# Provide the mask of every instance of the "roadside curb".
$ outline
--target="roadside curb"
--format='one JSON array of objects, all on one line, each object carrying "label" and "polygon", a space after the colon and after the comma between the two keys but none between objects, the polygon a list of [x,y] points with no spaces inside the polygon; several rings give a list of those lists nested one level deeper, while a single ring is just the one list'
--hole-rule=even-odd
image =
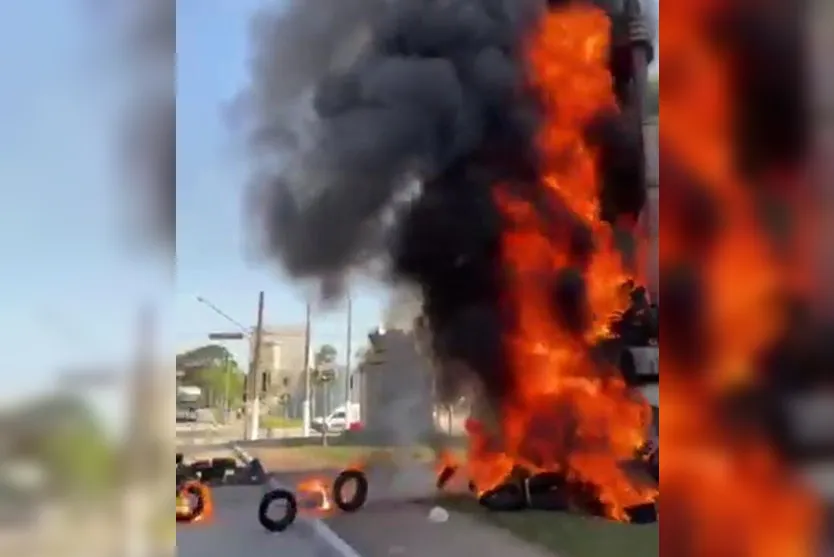
[{"label": "roadside curb", "polygon": [[[312,529],[314,535],[326,544],[341,557],[363,557],[323,521],[320,519],[309,517],[300,517],[296,520],[302,520],[308,523]],[[272,489],[287,489],[287,486],[283,485],[273,477],[269,476],[258,459],[253,457],[235,442],[229,446],[240,460],[252,469],[253,473],[259,476],[266,485]]]}]

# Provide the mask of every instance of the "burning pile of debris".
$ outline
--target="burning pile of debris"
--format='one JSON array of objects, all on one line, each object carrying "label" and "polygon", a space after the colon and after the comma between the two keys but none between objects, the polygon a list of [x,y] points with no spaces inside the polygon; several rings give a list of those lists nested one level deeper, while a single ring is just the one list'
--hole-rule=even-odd
[{"label": "burning pile of debris", "polygon": [[[256,185],[268,252],[295,278],[319,280],[323,297],[337,297],[350,271],[382,260],[388,263],[384,278],[394,285],[406,283],[419,290],[440,382],[450,398],[475,385],[478,395],[477,428],[472,429],[465,469],[482,500],[495,509],[547,500],[550,507],[575,507],[617,520],[641,520],[638,509],[654,505],[657,483],[636,480],[626,464],[647,446],[653,416],[649,403],[618,370],[628,341],[616,326],[629,306],[632,283],[644,283],[637,263],[644,251],[634,230],[646,199],[642,131],[642,111],[647,65],[653,57],[651,33],[637,2],[531,0],[450,2],[339,0],[328,11],[301,1],[263,25],[249,99]],[[313,111],[308,118],[286,108],[291,99]],[[319,66],[286,70],[294,57]],[[417,181],[420,187],[403,201],[404,192]],[[317,37],[299,37],[314,29]]]},{"label": "burning pile of debris", "polygon": [[[498,486],[478,494],[479,504],[492,511],[519,511],[527,509],[555,511],[571,511],[601,517],[608,516],[605,505],[599,498],[599,491],[594,485],[570,479],[566,474],[558,472],[542,472],[533,474],[522,468],[518,468]],[[625,508],[626,520],[633,523],[648,523],[657,521],[657,511],[654,501]],[[448,465],[443,467],[438,477],[437,488],[442,490],[459,469],[455,466]],[[477,487],[470,482],[469,489],[477,493]]]}]

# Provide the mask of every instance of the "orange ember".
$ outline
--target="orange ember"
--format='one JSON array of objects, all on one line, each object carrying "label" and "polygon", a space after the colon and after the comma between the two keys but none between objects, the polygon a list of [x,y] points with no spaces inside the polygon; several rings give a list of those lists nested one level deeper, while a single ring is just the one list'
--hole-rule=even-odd
[{"label": "orange ember", "polygon": [[296,486],[296,490],[299,494],[317,498],[319,500],[318,509],[324,511],[328,511],[333,508],[333,504],[331,497],[332,486],[329,482],[322,478],[311,478],[302,481]]},{"label": "orange ember", "polygon": [[[635,486],[620,468],[623,462],[632,459],[645,440],[650,416],[648,405],[629,389],[616,371],[591,360],[590,346],[609,334],[611,317],[624,310],[628,302],[623,285],[630,278],[614,245],[612,228],[600,219],[597,155],[584,136],[592,118],[617,108],[608,66],[610,21],[603,12],[590,6],[578,5],[547,14],[528,47],[530,78],[542,101],[546,118],[537,143],[542,159],[540,182],[542,193],[553,205],[566,208],[592,232],[598,249],[588,262],[573,261],[567,232],[552,230],[553,223],[544,223],[536,209],[498,187],[494,195],[505,216],[516,225],[502,235],[502,258],[510,273],[505,301],[515,324],[505,339],[511,372],[515,379],[515,395],[501,410],[501,448],[497,451],[487,432],[476,423],[470,424],[469,474],[481,493],[500,484],[516,466],[532,472],[561,471],[571,479],[595,485],[610,517],[625,520],[624,508],[654,500],[655,489]],[[581,273],[586,286],[591,322],[584,335],[577,335],[553,320],[550,310],[551,289],[540,278],[571,267]]]},{"label": "orange ember", "polygon": [[[335,504],[333,500],[333,480],[320,476],[314,476],[302,480],[296,484],[296,492],[303,497],[316,502],[318,511],[330,511],[335,508]],[[344,470],[364,470],[366,467],[366,459],[363,457],[348,465]]]},{"label": "orange ember", "polygon": [[[722,401],[735,389],[760,382],[754,365],[760,353],[782,333],[786,325],[778,295],[797,282],[794,270],[785,267],[762,229],[750,188],[734,164],[731,126],[733,113],[730,98],[733,77],[725,57],[707,37],[707,22],[716,3],[688,1],[668,3],[662,14],[664,58],[668,75],[662,90],[660,137],[664,159],[674,161],[677,173],[663,176],[669,199],[662,212],[660,257],[662,267],[685,263],[700,270],[703,292],[701,312],[705,337],[697,364],[668,356],[661,361],[663,413],[661,432],[664,448],[662,479],[669,527],[661,529],[661,548],[665,553],[715,556],[806,557],[812,554],[811,539],[816,521],[813,504],[766,442],[753,433],[734,434],[717,414]],[[715,240],[693,255],[679,220],[676,193],[683,176],[710,197],[719,211]]]}]

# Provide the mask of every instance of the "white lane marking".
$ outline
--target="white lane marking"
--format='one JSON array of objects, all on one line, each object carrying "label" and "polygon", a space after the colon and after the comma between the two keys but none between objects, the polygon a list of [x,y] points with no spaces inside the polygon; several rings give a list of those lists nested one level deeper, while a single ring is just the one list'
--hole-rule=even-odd
[{"label": "white lane marking", "polygon": [[[363,557],[323,521],[313,517],[299,517],[299,519],[309,522],[313,529],[314,533],[329,545],[334,550],[343,557]],[[247,464],[251,463],[254,459],[250,454],[236,444],[231,447],[241,461]],[[275,478],[269,477],[269,487],[273,489],[287,489],[287,486],[282,485]]]}]

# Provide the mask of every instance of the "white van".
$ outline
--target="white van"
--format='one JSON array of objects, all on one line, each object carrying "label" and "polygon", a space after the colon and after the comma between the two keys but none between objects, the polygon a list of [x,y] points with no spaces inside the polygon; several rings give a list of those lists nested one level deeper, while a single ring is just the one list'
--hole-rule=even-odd
[{"label": "white van", "polygon": [[312,430],[322,434],[325,430],[330,433],[339,433],[343,432],[361,421],[360,404],[356,403],[351,403],[347,405],[340,405],[325,417],[318,417],[312,420],[311,424]]},{"label": "white van", "polygon": [[194,386],[184,386],[178,385],[176,395],[176,422],[194,422],[198,420],[198,415],[197,410],[202,394],[201,388]]}]

